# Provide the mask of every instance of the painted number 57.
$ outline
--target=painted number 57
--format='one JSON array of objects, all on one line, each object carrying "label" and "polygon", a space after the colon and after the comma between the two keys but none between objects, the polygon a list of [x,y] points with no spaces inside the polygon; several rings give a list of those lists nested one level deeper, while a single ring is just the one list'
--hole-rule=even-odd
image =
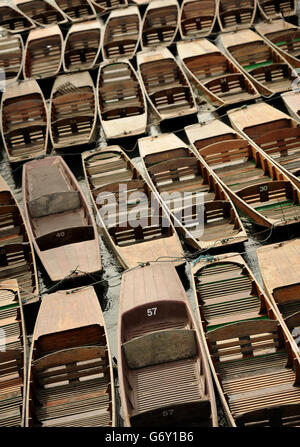
[{"label": "painted number 57", "polygon": [[147,311],[147,316],[150,317],[156,315],[157,311],[157,307],[152,307],[154,308],[148,308]]}]

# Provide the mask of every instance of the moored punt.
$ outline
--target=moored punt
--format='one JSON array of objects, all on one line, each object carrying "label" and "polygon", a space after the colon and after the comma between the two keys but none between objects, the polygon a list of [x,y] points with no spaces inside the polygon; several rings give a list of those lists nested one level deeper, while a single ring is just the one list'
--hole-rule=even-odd
[{"label": "moored punt", "polygon": [[295,120],[300,121],[300,91],[294,91],[292,92],[287,92],[281,95],[281,96],[286,107],[289,113]]},{"label": "moored punt", "polygon": [[262,15],[266,19],[272,19],[283,16],[284,17],[288,17],[292,16],[296,14],[296,0],[257,0],[259,9]]},{"label": "moored punt", "polygon": [[0,399],[0,427],[24,426],[25,418],[25,392],[26,380],[27,358],[27,343],[23,312],[18,286],[17,280],[8,280],[4,281],[0,281],[0,323],[1,339],[0,362],[0,380],[1,384]]},{"label": "moored punt", "polygon": [[205,124],[186,127],[185,130],[189,140],[200,158],[221,184],[244,217],[257,224],[268,228],[281,227],[300,222],[300,191],[280,168],[263,151],[222,122],[217,120],[211,120]]},{"label": "moored punt", "polygon": [[216,0],[183,0],[181,7],[180,15],[179,20],[179,26],[180,34],[182,39],[190,39],[208,36],[210,35],[214,27],[217,17]]},{"label": "moored punt", "polygon": [[145,133],[147,124],[147,105],[144,92],[139,79],[134,69],[129,61],[123,59],[122,61],[114,63],[104,63],[100,65],[97,83],[99,114],[102,126],[106,139],[121,138]]},{"label": "moored punt", "polygon": [[54,149],[57,150],[90,143],[95,141],[97,134],[97,113],[96,94],[93,82],[88,71],[74,74],[70,74],[58,76],[53,85],[50,100],[50,137]]},{"label": "moored punt", "polygon": [[29,236],[27,226],[20,208],[12,192],[3,178],[0,175],[0,254],[0,281],[14,279],[18,281],[18,286],[21,299],[24,305],[32,303],[39,300],[38,291],[38,283],[35,259],[33,248]]},{"label": "moored punt", "polygon": [[25,214],[30,236],[37,253],[47,273],[52,281],[58,281],[68,277],[76,278],[101,271],[101,262],[98,235],[96,224],[86,199],[82,192],[76,179],[62,158],[57,155],[40,160],[36,160],[26,163],[23,167],[23,199]]},{"label": "moored punt", "polygon": [[242,0],[238,1],[234,0],[217,0],[217,11],[218,21],[220,28],[222,32],[233,31],[239,29],[246,28],[250,28],[253,24],[255,18],[257,6],[257,0]]},{"label": "moored punt", "polygon": [[110,11],[114,9],[122,8],[128,6],[128,0],[90,0],[97,12],[101,14],[105,14]]},{"label": "moored punt", "polygon": [[231,254],[216,256],[211,260],[202,260],[192,266],[194,294],[200,322],[200,331],[227,421],[230,426],[300,426],[300,392],[299,357],[290,340],[278,310],[266,296],[241,256],[236,253]]},{"label": "moored punt", "polygon": [[226,193],[187,145],[174,134],[163,134],[156,137],[146,137],[138,140],[140,155],[143,161],[149,184],[157,193],[161,201],[173,220],[178,231],[186,242],[196,249],[213,248],[243,243],[247,238],[246,233],[234,207]]},{"label": "moored punt", "polygon": [[58,8],[54,2],[49,2],[46,0],[14,0],[15,4],[22,12],[33,20],[37,25],[41,25],[58,24],[66,23],[67,19],[62,10]]},{"label": "moored punt", "polygon": [[[262,278],[265,288],[270,300],[277,305],[286,325],[293,344],[293,336],[295,339],[299,337],[300,317],[300,281],[299,277],[300,261],[300,240],[296,239],[289,241],[283,242],[261,247],[257,251],[258,261]],[[298,344],[296,350],[300,349]]]},{"label": "moored punt", "polygon": [[[110,146],[96,151],[87,152],[82,154],[83,166],[94,209],[97,214],[97,222],[101,227],[104,235],[110,244],[120,263],[125,269],[135,267],[141,262],[154,261],[158,259],[173,259],[175,267],[184,263],[182,247],[174,228],[170,221],[144,179],[134,166],[126,154],[117,146]],[[108,202],[113,198],[117,203]],[[139,210],[135,208],[138,204]]]},{"label": "moored punt", "polygon": [[1,80],[7,85],[16,81],[21,73],[22,68],[24,47],[22,38],[21,38],[20,34],[13,34],[9,31],[4,28],[0,28],[0,68],[5,74],[5,80]]},{"label": "moored punt", "polygon": [[266,103],[259,103],[248,106],[241,111],[237,110],[232,110],[228,112],[229,119],[233,127],[240,133],[261,149],[284,170],[285,174],[300,188],[300,124],[288,115]]},{"label": "moored punt", "polygon": [[216,405],[211,374],[195,318],[179,276],[171,263],[155,263],[138,269],[123,273],[119,306],[118,337],[118,371],[121,400],[125,425],[134,427],[165,426],[176,426],[209,427],[218,425]]},{"label": "moored punt", "polygon": [[291,90],[292,86],[292,78],[293,68],[272,45],[268,44],[264,39],[252,30],[247,29],[236,32],[225,33],[221,35],[220,40],[228,54],[235,62],[246,74],[251,80],[261,94],[265,96],[269,96],[273,94]]},{"label": "moored punt", "polygon": [[104,319],[98,299],[93,286],[66,291],[62,291],[44,296],[38,314],[34,330],[30,355],[26,405],[26,426],[55,427],[115,426],[115,411],[114,382],[108,337]]},{"label": "moored punt", "polygon": [[255,87],[243,72],[236,65],[236,64],[207,39],[200,39],[198,40],[177,42],[177,52],[180,60],[190,80],[207,100],[216,106],[230,105],[239,102],[252,100],[258,98],[260,95]]},{"label": "moored punt", "polygon": [[47,145],[48,135],[48,117],[45,99],[41,90],[38,84],[35,80],[29,80],[16,83],[6,87],[1,99],[1,129],[4,145],[6,151],[10,162],[17,162],[27,160],[45,154]]},{"label": "moored punt", "polygon": [[62,33],[58,25],[50,25],[50,26],[33,30],[29,33],[25,48],[25,55],[23,67],[23,73],[24,79],[35,78],[43,78],[55,76],[57,75],[60,69],[63,55],[62,51],[63,47],[63,38]]},{"label": "moored punt", "polygon": [[166,48],[162,48],[157,50],[140,52],[137,55],[137,62],[139,73],[143,83],[147,97],[152,107],[160,120],[170,119],[198,113],[197,108],[191,87],[187,78],[183,71],[170,51]]},{"label": "moored punt", "polygon": [[79,22],[84,21],[91,20],[96,18],[96,12],[92,4],[89,0],[55,0],[58,5],[64,13],[70,22]]},{"label": "moored punt", "polygon": [[300,28],[285,21],[280,19],[274,21],[268,22],[260,23],[255,26],[256,31],[261,35],[262,35],[267,42],[276,47],[277,51],[279,51],[286,60],[294,67],[300,68]]},{"label": "moored punt", "polygon": [[15,6],[4,3],[0,4],[0,26],[7,29],[13,33],[17,33],[30,30],[36,26],[33,21],[29,17],[22,13],[20,9]]},{"label": "moored punt", "polygon": [[141,42],[142,48],[162,46],[168,46],[172,44],[178,28],[178,24],[179,6],[177,0],[153,0],[147,7],[143,20]]},{"label": "moored punt", "polygon": [[135,54],[140,40],[141,30],[141,17],[137,6],[131,6],[125,9],[121,9],[111,12],[107,20],[105,25],[102,49],[103,57],[104,61],[113,61],[122,58],[131,59]]},{"label": "moored punt", "polygon": [[69,30],[64,43],[63,58],[63,68],[65,72],[68,72],[80,70],[89,70],[95,67],[101,48],[101,26],[98,20],[84,22],[73,24]]}]

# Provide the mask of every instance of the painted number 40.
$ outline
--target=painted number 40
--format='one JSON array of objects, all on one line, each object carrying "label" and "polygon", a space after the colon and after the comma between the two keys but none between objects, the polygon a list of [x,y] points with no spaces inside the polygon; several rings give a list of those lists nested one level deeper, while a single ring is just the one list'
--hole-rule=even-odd
[{"label": "painted number 40", "polygon": [[154,308],[148,308],[147,311],[147,316],[150,317],[156,315],[157,311],[157,307],[152,307]]}]

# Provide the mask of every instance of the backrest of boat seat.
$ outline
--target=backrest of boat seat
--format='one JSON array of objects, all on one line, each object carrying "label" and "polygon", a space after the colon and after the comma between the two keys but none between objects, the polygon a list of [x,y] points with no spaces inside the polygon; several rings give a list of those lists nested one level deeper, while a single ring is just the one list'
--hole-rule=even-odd
[{"label": "backrest of boat seat", "polygon": [[167,151],[156,153],[151,153],[148,155],[144,156],[144,161],[147,167],[166,161],[170,159],[180,158],[187,157],[189,156],[189,152],[187,148],[184,147],[180,148],[172,149]]},{"label": "backrest of boat seat", "polygon": [[261,62],[265,62],[270,60],[272,58],[270,46],[269,48],[266,43],[262,41],[256,41],[240,46],[241,45],[230,47],[229,50],[233,57],[243,66],[251,66],[257,64]]},{"label": "backrest of boat seat", "polygon": [[246,203],[250,204],[260,202],[266,202],[274,200],[278,202],[289,199],[293,201],[293,188],[292,184],[288,181],[273,181],[266,184],[263,183],[247,187],[236,192],[237,195],[243,199]]},{"label": "backrest of boat seat", "polygon": [[191,157],[177,158],[167,160],[157,164],[147,169],[154,183],[158,186],[161,184],[162,187],[167,183],[184,181],[186,176],[192,176],[194,177],[201,173],[199,160],[195,156]]},{"label": "backrest of boat seat", "polygon": [[222,363],[248,357],[253,357],[257,355],[263,355],[269,352],[274,352],[283,345],[282,335],[279,331],[279,323],[275,320],[253,320],[249,321],[244,321],[231,324],[213,330],[207,334],[207,338],[211,354],[213,358],[216,362],[220,361]]},{"label": "backrest of boat seat", "polygon": [[44,356],[34,361],[33,365],[35,376],[38,380],[40,385],[48,385],[81,378],[104,373],[107,366],[106,347],[102,346],[89,346],[87,347],[79,347],[62,350]]},{"label": "backrest of boat seat", "polygon": [[[285,322],[288,328],[292,331],[294,328],[299,327],[300,327],[300,311],[296,312],[291,315],[290,315],[284,319]],[[299,303],[299,308],[300,306],[300,301]]]},{"label": "backrest of boat seat", "polygon": [[147,334],[128,341],[122,344],[125,357],[129,368],[135,369],[153,365],[191,358],[197,356],[197,347],[195,335],[195,331],[192,329],[165,329],[159,331],[147,333]]},{"label": "backrest of boat seat", "polygon": [[215,2],[211,0],[212,1],[204,1],[202,0],[200,4],[199,1],[195,0],[195,1],[185,3],[183,7],[182,21],[193,18],[197,21],[202,19],[207,13],[212,13],[210,14],[214,15],[215,9]]},{"label": "backrest of boat seat", "polygon": [[272,293],[275,300],[278,305],[282,305],[290,303],[299,301],[300,304],[300,278],[298,284],[296,283],[284,286],[278,287],[273,289]]},{"label": "backrest of boat seat", "polygon": [[55,248],[69,244],[73,244],[91,240],[95,239],[95,234],[93,225],[82,225],[84,226],[71,227],[58,229],[53,232],[48,233],[40,236],[36,238],[36,242],[41,250],[47,250]]},{"label": "backrest of boat seat", "polygon": [[249,141],[242,139],[223,140],[224,141],[215,142],[200,149],[199,153],[209,165],[220,165],[226,163],[239,160],[242,161],[249,158]]},{"label": "backrest of boat seat", "polygon": [[80,208],[81,204],[80,195],[79,191],[62,191],[43,195],[32,200],[28,202],[28,208],[31,218],[38,218],[68,211]]},{"label": "backrest of boat seat", "polygon": [[281,404],[272,406],[247,412],[240,415],[235,418],[236,423],[238,427],[243,427],[252,426],[256,423],[259,423],[259,426],[272,427],[289,426],[293,425],[294,426],[300,426],[300,404],[291,404],[279,405]]},{"label": "backrest of boat seat", "polygon": [[266,152],[269,154],[277,153],[279,152],[283,155],[288,155],[289,151],[293,151],[293,149],[299,149],[300,145],[300,127],[296,128],[277,128],[274,122],[274,129],[261,135],[254,139],[255,143],[259,146]]},{"label": "backrest of boat seat", "polygon": [[218,52],[217,52],[206,55],[197,56],[186,59],[184,61],[189,70],[200,79],[204,79],[213,76],[222,75],[228,71],[228,62],[225,56]]},{"label": "backrest of boat seat", "polygon": [[282,33],[282,31],[279,35],[271,36],[267,36],[274,44],[278,45],[280,49],[289,52],[295,51],[299,51],[300,49],[300,31],[296,29],[291,29],[293,30],[287,30],[286,33]]},{"label": "backrest of boat seat", "polygon": [[193,423],[197,426],[208,426],[211,414],[211,405],[209,399],[204,399],[192,402],[186,402],[174,404],[153,409],[154,410],[145,411],[135,414],[130,419],[131,427],[144,427],[148,426],[157,427],[161,426],[162,427],[171,426],[175,427],[187,425],[191,427]]}]

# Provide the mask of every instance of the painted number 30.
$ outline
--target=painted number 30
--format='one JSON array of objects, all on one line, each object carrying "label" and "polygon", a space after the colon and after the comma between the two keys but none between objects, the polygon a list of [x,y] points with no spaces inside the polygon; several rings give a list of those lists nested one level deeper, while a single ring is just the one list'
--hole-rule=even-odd
[{"label": "painted number 30", "polygon": [[268,185],[263,185],[265,186],[260,186],[259,188],[260,192],[263,192],[268,190]]},{"label": "painted number 30", "polygon": [[156,315],[157,311],[157,307],[152,307],[154,308],[148,308],[147,311],[147,316],[150,317]]}]

